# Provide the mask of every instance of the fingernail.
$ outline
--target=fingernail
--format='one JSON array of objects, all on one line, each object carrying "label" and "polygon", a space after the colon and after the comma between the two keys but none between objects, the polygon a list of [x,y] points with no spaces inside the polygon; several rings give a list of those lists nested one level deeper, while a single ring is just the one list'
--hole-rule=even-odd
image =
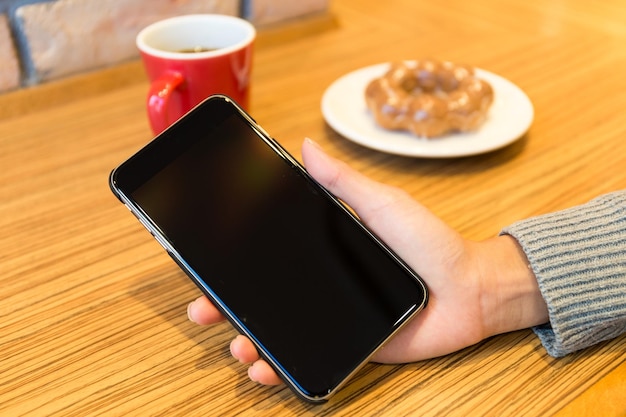
[{"label": "fingernail", "polygon": [[315,147],[319,149],[321,149],[321,147],[317,142],[312,139],[308,137],[305,137],[305,141],[309,143]]},{"label": "fingernail", "polygon": [[254,369],[254,364],[248,368],[248,376],[251,381],[258,383],[258,381],[254,376],[254,372],[253,367]]},{"label": "fingernail", "polygon": [[189,320],[195,323],[195,321],[192,316],[191,310],[193,302],[190,302],[187,307],[187,314],[188,320]]}]

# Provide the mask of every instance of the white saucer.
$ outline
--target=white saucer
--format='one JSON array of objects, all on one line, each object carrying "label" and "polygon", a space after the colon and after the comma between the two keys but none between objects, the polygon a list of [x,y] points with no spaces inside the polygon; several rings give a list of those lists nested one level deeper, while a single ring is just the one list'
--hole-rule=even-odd
[{"label": "white saucer", "polygon": [[367,108],[364,97],[365,88],[371,80],[384,74],[390,64],[384,63],[363,68],[344,75],[329,86],[323,95],[321,105],[323,115],[327,122],[333,129],[346,138],[361,145],[384,152],[407,156],[435,158],[445,158],[466,156],[489,152],[503,147],[519,139],[528,129],[532,122],[534,115],[533,105],[525,93],[513,83],[497,75],[477,68],[475,73],[482,79],[490,83],[494,91],[494,99],[485,122],[478,131],[467,133],[456,133],[433,139],[419,138],[408,132],[387,130],[378,126]]}]

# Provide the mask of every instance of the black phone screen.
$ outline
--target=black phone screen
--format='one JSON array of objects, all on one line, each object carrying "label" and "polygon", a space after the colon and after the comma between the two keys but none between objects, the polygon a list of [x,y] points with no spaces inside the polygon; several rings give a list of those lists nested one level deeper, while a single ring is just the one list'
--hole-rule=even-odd
[{"label": "black phone screen", "polygon": [[210,297],[219,304],[237,327],[253,339],[264,355],[298,393],[310,400],[324,398],[342,383],[409,317],[425,305],[427,296],[422,281],[369,232],[333,197],[308,176],[304,169],[262,132],[226,99],[214,98],[206,101],[112,173],[112,185],[117,194],[123,194],[173,248],[179,263]]}]

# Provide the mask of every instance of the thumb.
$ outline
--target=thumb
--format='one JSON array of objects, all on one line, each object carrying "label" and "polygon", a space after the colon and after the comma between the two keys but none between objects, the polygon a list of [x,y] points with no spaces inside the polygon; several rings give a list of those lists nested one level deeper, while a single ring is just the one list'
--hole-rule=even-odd
[{"label": "thumb", "polygon": [[306,168],[310,175],[324,187],[355,210],[364,222],[389,203],[392,188],[372,180],[351,168],[345,163],[326,154],[317,143],[307,137],[302,146],[302,155]]},{"label": "thumb", "polygon": [[438,249],[456,247],[454,252],[459,251],[461,242],[460,236],[426,208],[401,189],[383,184],[372,180],[351,168],[343,162],[329,156],[312,139],[305,139],[302,148],[302,156],[307,170],[314,179],[353,209],[364,223],[402,258],[410,264],[418,273],[427,271],[436,259],[449,251],[440,252]]}]

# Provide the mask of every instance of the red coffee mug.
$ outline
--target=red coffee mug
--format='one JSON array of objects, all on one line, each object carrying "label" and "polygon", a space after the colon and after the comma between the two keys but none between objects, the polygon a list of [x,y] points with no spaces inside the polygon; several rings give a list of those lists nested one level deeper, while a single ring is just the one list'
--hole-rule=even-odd
[{"label": "red coffee mug", "polygon": [[203,100],[213,94],[223,94],[229,96],[245,109],[248,109],[253,47],[256,32],[254,26],[245,20],[227,15],[185,15],[171,18],[157,22],[143,29],[137,36],[136,41],[149,79],[151,83],[147,99],[147,108],[149,120],[154,134],[160,133]]}]

